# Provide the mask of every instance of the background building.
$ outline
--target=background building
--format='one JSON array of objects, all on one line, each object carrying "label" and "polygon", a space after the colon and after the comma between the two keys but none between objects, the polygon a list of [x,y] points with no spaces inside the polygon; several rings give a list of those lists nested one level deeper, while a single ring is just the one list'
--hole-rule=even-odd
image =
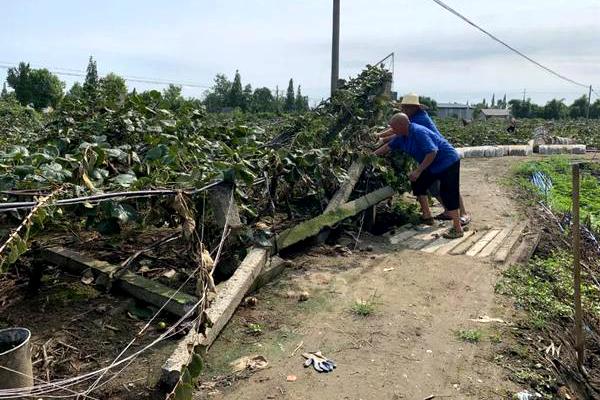
[{"label": "background building", "polygon": [[449,117],[470,120],[473,118],[473,107],[467,104],[453,103],[437,103],[437,116],[443,118],[447,118]]}]

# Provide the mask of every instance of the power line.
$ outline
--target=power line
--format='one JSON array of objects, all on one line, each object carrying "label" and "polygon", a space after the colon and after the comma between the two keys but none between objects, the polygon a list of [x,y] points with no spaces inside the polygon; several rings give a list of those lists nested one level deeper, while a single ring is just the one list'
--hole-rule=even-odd
[{"label": "power line", "polygon": [[[154,84],[167,85],[171,84],[181,86],[187,87],[208,89],[211,86],[190,82],[180,82],[162,79],[150,78],[135,76],[120,76],[125,80],[131,82]],[[53,68],[48,70],[55,74],[63,76],[80,77],[85,77],[86,75],[85,71],[63,68]],[[8,63],[2,62],[0,64],[0,68],[7,69],[19,66],[15,63]]]},{"label": "power line", "polygon": [[590,86],[585,84],[578,82],[563,75],[555,71],[550,68],[543,65],[505,42],[486,30],[481,27],[446,4],[440,0],[431,0],[440,6],[469,24],[491,38],[527,60],[546,71],[559,78],[568,82],[576,85],[582,87],[588,88]]}]

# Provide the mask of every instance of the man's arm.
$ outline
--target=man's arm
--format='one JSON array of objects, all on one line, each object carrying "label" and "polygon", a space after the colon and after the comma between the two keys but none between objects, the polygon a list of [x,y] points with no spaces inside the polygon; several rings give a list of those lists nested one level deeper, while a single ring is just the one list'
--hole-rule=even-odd
[{"label": "man's arm", "polygon": [[392,136],[394,135],[393,132],[392,128],[389,128],[385,130],[377,133],[375,133],[375,136],[380,138]]},{"label": "man's arm", "polygon": [[420,173],[427,169],[433,162],[434,161],[437,154],[437,151],[433,151],[429,153],[428,153],[423,160],[416,170],[420,170]]},{"label": "man's arm", "polygon": [[374,154],[378,156],[382,156],[385,155],[390,152],[391,149],[390,148],[388,144],[387,143],[378,148],[374,151]]},{"label": "man's arm", "polygon": [[412,171],[409,175],[409,180],[412,182],[416,181],[419,177],[423,171],[424,171],[432,164],[435,159],[437,154],[437,150],[435,150],[427,154],[416,170]]},{"label": "man's arm", "polygon": [[375,146],[378,147],[388,143],[394,139],[397,135],[393,134],[392,134],[388,136],[384,136],[380,137],[380,139],[376,144]]}]

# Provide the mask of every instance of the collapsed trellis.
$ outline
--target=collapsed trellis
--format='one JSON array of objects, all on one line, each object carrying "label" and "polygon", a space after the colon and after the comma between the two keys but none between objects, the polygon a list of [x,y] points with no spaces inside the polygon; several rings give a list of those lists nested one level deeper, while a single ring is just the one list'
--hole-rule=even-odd
[{"label": "collapsed trellis", "polygon": [[[192,381],[200,371],[200,349],[210,346],[247,291],[281,271],[286,264],[280,261],[270,262],[271,254],[315,235],[324,228],[333,226],[344,219],[355,215],[391,196],[395,192],[388,186],[348,202],[352,190],[359,180],[364,166],[361,161],[361,168],[351,167],[350,173],[324,213],[286,230],[265,243],[255,243],[232,277],[221,285],[211,307],[207,307],[208,293],[215,290],[212,280],[213,269],[219,262],[224,243],[232,230],[240,229],[241,225],[234,198],[234,187],[228,181],[219,181],[197,190],[185,191],[165,189],[135,192],[110,193],[56,201],[52,205],[64,206],[87,202],[98,202],[115,198],[120,199],[160,195],[176,196],[172,207],[180,217],[182,229],[181,236],[186,244],[190,261],[197,266],[185,282],[195,278],[198,283],[195,297],[180,293],[182,286],[175,290],[164,288],[127,271],[128,264],[115,266],[84,257],[65,249],[45,249],[41,254],[46,260],[79,271],[83,268],[91,269],[96,277],[101,276],[111,285],[136,297],[152,303],[181,317],[179,321],[148,346],[128,356],[124,354],[135,338],[108,367],[76,377],[38,385],[27,393],[34,395],[61,392],[77,395],[72,388],[95,379],[84,393],[84,397],[93,391],[107,384],[115,375],[102,382],[106,373],[115,368],[126,368],[137,356],[157,343],[184,329],[189,331],[163,369],[163,383],[167,393],[179,396],[190,394]],[[220,195],[220,200],[210,205],[222,231],[214,262],[203,242],[203,224],[201,232],[187,197],[206,189],[212,189],[217,192],[211,199]],[[341,98],[331,100],[338,105],[323,104],[317,112],[331,113],[336,106],[342,111],[324,137],[324,144],[341,139],[354,141],[368,139],[367,132],[351,132],[346,128],[350,120],[375,122],[381,119],[381,111],[355,116],[344,103],[348,101],[341,90]],[[371,87],[367,85],[359,99],[366,107],[384,92],[382,85]],[[267,176],[255,180],[255,184],[266,183],[272,205],[273,199],[272,193],[277,190],[274,177]],[[22,202],[5,205],[3,209],[35,208],[38,202]],[[25,393],[17,390],[0,391],[0,398],[10,398]],[[355,85],[362,89],[360,81],[351,81],[350,86]],[[292,142],[302,139],[296,134],[291,136]],[[138,334],[142,334],[152,320]],[[291,143],[276,143],[280,146]],[[338,161],[345,160],[338,155]],[[386,77],[381,83],[388,82]]]}]

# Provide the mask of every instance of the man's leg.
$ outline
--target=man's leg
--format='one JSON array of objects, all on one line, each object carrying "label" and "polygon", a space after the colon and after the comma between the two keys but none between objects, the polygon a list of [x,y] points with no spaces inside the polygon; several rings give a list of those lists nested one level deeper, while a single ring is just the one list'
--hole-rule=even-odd
[{"label": "man's leg", "polygon": [[422,211],[422,220],[430,224],[433,224],[433,220],[429,206],[427,191],[431,184],[433,178],[431,174],[428,170],[424,170],[415,182],[411,182],[411,186],[414,194],[416,196]]},{"label": "man's leg", "polygon": [[428,219],[432,218],[431,209],[430,211],[429,204],[429,200],[427,195],[418,195],[417,198],[422,211],[422,218],[424,219]]},{"label": "man's leg", "polygon": [[460,217],[470,219],[470,215],[468,214],[464,205],[464,201],[463,200],[462,195],[459,195],[459,203]]},{"label": "man's leg", "polygon": [[[441,181],[437,180],[431,184],[428,191],[430,195],[437,199],[440,204],[444,207],[444,215],[448,217],[448,218],[452,218],[447,208],[444,204],[443,200],[440,193],[440,182]],[[459,195],[459,208],[460,212],[459,216],[463,222],[470,222],[470,217],[465,208],[463,199],[461,195]],[[443,217],[439,219],[444,219]]]},{"label": "man's leg", "polygon": [[453,228],[454,228],[456,232],[462,233],[463,231],[459,213],[459,209],[454,209],[456,210],[449,211],[447,212],[450,217],[452,218]]},{"label": "man's leg", "polygon": [[447,213],[452,219],[454,234],[453,236],[458,237],[463,236],[463,231],[460,216],[460,166],[460,161],[458,161],[440,174],[440,189],[441,195],[448,209]]}]

